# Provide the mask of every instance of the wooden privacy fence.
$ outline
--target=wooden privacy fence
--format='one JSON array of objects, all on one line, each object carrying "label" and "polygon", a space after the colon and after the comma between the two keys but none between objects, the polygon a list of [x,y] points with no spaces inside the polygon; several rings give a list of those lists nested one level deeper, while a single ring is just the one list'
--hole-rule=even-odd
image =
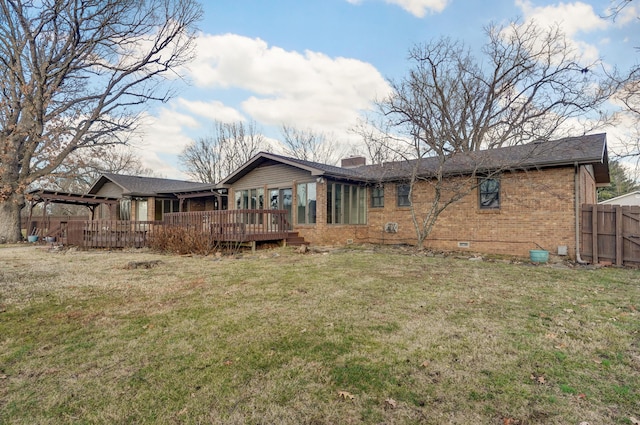
[{"label": "wooden privacy fence", "polygon": [[600,205],[583,205],[581,213],[581,255],[583,259],[592,263],[609,262],[617,265],[640,266],[640,206]]}]

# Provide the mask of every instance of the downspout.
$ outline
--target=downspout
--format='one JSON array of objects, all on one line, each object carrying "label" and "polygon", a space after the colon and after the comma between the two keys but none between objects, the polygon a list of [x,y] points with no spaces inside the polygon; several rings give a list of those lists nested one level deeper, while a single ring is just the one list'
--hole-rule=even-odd
[{"label": "downspout", "polygon": [[575,215],[575,229],[576,257],[575,259],[578,264],[584,265],[589,264],[581,258],[580,253],[580,202],[579,179],[579,166],[576,161],[574,164],[574,183]]}]

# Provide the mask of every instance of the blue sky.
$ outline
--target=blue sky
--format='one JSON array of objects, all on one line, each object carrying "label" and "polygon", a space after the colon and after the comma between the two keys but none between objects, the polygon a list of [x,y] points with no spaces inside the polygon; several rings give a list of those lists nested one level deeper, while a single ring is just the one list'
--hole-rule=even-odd
[{"label": "blue sky", "polygon": [[134,144],[145,165],[160,175],[172,178],[186,178],[179,170],[177,156],[189,141],[212,134],[213,121],[254,121],[276,150],[280,127],[283,123],[323,133],[349,147],[359,142],[350,131],[361,112],[371,107],[374,100],[389,92],[388,79],[399,79],[408,72],[407,51],[416,44],[447,36],[461,40],[474,49],[479,49],[484,41],[483,28],[492,23],[507,24],[517,19],[523,22],[534,20],[543,25],[559,24],[586,59],[602,58],[605,64],[625,69],[640,61],[640,20],[640,9],[633,1],[614,22],[604,19],[610,1],[556,2],[529,0],[468,1],[451,0],[203,0],[204,18],[200,25],[196,60],[181,72],[186,79],[173,82],[178,93],[169,103],[152,106],[142,128],[142,139]]}]

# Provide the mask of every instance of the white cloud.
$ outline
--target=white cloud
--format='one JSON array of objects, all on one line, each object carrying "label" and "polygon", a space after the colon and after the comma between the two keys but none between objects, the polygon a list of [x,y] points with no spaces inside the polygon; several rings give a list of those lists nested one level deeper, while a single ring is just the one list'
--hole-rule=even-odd
[{"label": "white cloud", "polygon": [[590,32],[596,30],[602,30],[607,28],[609,24],[607,20],[599,16],[593,9],[591,5],[581,2],[565,3],[561,2],[555,5],[541,6],[534,6],[530,0],[516,0],[515,4],[521,9],[526,20],[533,20],[543,27],[548,27],[559,24],[567,36],[572,37],[579,32]]},{"label": "white cloud", "polygon": [[428,12],[435,13],[439,13],[444,10],[449,2],[449,0],[384,0],[390,4],[396,4],[415,16],[422,19]]},{"label": "white cloud", "polygon": [[207,102],[203,101],[192,101],[182,98],[176,100],[181,107],[194,114],[212,121],[217,121],[227,123],[236,122],[245,120],[242,114],[236,109],[225,105],[219,101],[211,101]]},{"label": "white cloud", "polygon": [[136,146],[144,149],[150,148],[157,152],[168,154],[179,154],[181,150],[192,140],[183,133],[184,128],[196,128],[200,126],[199,122],[192,117],[168,108],[162,108],[156,116],[147,116],[143,118],[145,131],[140,134]]},{"label": "white cloud", "polygon": [[269,46],[265,41],[232,34],[220,35],[203,35],[199,38],[197,59],[190,66],[193,81],[199,88],[226,89],[240,89],[250,93],[241,102],[244,112],[259,123],[269,125],[288,123],[303,127],[344,127],[352,124],[359,111],[369,108],[376,97],[382,97],[390,91],[386,81],[372,65],[359,60],[341,57],[333,58],[321,53],[309,51],[303,53],[285,50],[275,46]]},{"label": "white cloud", "polygon": [[[191,116],[176,112],[175,108],[162,108],[154,115],[146,115],[142,117],[140,131],[133,136],[132,147],[137,150],[143,165],[151,169],[157,174],[171,178],[185,178],[184,174],[178,171],[173,163],[169,159],[175,161],[175,158],[192,139],[184,134],[185,129],[200,127],[200,123]],[[171,102],[169,106],[175,106]]]},{"label": "white cloud", "polygon": [[632,4],[628,3],[624,8],[622,8],[615,18],[615,22],[616,26],[620,27],[624,27],[630,23],[636,23],[638,18],[640,15],[640,8]]},{"label": "white cloud", "polygon": [[[450,0],[385,0],[386,3],[399,6],[416,17],[420,18],[424,17],[428,13],[441,13],[446,7]],[[365,0],[345,0],[349,3],[356,5],[360,4]]]},{"label": "white cloud", "polygon": [[[271,135],[277,134],[279,126],[284,123],[301,128],[332,134],[342,143],[351,143],[354,137],[348,131],[355,123],[361,111],[371,108],[375,99],[387,95],[390,90],[388,83],[371,64],[355,59],[340,57],[333,58],[321,53],[309,51],[302,52],[290,51],[274,46],[269,46],[265,41],[232,34],[218,35],[203,34],[199,37],[196,58],[186,70],[196,90],[196,95],[175,99],[147,119],[141,147],[144,165],[166,176],[179,178],[181,174],[176,168],[175,158],[197,134],[209,132],[212,120],[226,122],[254,120],[260,129],[269,128]],[[270,139],[273,148],[277,150],[279,143]]]},{"label": "white cloud", "polygon": [[549,28],[558,25],[566,36],[570,45],[582,58],[582,63],[593,63],[599,60],[600,52],[595,45],[578,38],[577,36],[592,32],[605,30],[610,26],[610,22],[597,14],[591,5],[578,1],[571,3],[561,2],[553,5],[543,6],[534,6],[530,0],[515,0],[515,5],[521,9],[526,22],[533,22],[543,29]]}]

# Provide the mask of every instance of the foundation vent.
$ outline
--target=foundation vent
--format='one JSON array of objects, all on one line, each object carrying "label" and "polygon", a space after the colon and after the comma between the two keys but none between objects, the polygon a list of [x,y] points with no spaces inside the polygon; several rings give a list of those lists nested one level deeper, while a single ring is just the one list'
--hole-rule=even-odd
[{"label": "foundation vent", "polygon": [[387,222],[384,227],[384,231],[388,233],[397,233],[398,229],[398,223],[396,222]]}]

